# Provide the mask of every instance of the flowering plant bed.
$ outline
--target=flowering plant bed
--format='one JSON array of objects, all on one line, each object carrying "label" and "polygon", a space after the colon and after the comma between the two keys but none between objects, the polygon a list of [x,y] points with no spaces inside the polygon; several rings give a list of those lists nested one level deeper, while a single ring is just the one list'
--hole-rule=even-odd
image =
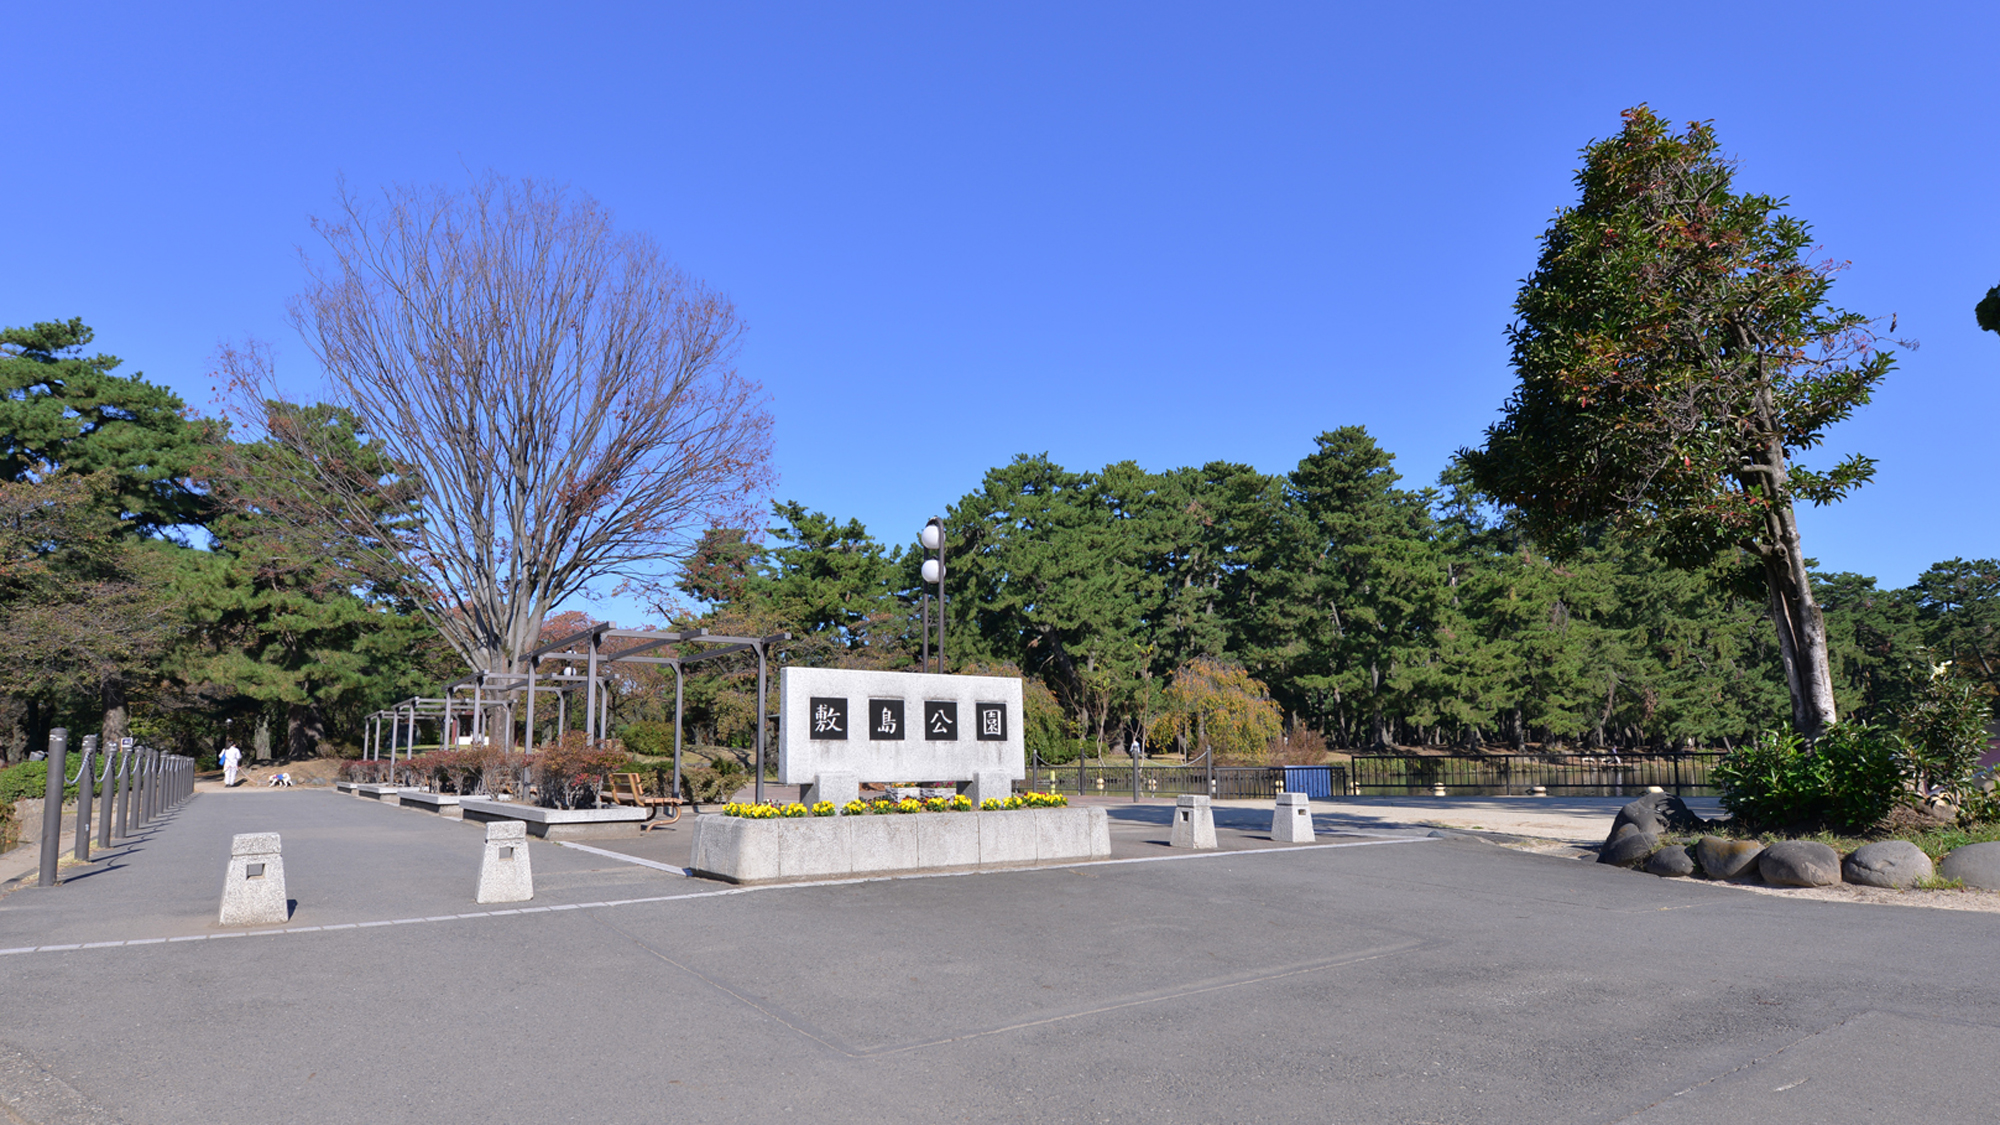
[{"label": "flowering plant bed", "polygon": [[[976,810],[971,799],[962,795],[921,799],[851,801],[837,809],[832,802],[821,801],[809,807],[796,801],[788,804],[735,802],[724,805],[720,815],[756,820],[812,817],[971,812]],[[1060,794],[1031,792],[1004,798],[991,798],[979,804],[978,811],[995,812],[1022,809],[1067,808],[1067,798]]]},{"label": "flowering plant bed", "polygon": [[899,809],[900,802],[881,802],[889,815],[815,815],[801,804],[788,816],[777,805],[745,806],[760,811],[702,815],[696,819],[691,867],[696,874],[737,883],[775,882],[940,869],[973,870],[1110,857],[1108,818],[1103,808],[1034,807],[1024,803],[1014,808],[930,812]]}]

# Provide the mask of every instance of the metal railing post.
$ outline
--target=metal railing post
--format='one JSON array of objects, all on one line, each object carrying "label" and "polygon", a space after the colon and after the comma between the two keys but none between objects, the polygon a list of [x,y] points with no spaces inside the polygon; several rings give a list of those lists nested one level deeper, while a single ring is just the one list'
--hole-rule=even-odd
[{"label": "metal railing post", "polygon": [[121,839],[128,835],[127,831],[131,792],[131,775],[136,755],[135,751],[121,748],[119,756],[118,791],[115,807],[116,813],[115,835]]},{"label": "metal railing post", "polygon": [[113,776],[117,753],[114,748],[106,747],[103,754],[104,762],[103,773],[100,785],[100,803],[97,818],[97,845],[108,850],[110,842],[113,801]]},{"label": "metal railing post", "polygon": [[78,771],[78,806],[76,817],[74,856],[79,863],[86,863],[90,861],[91,832],[92,824],[91,820],[95,797],[92,774],[93,761],[100,739],[98,735],[84,735]]},{"label": "metal railing post", "polygon": [[38,887],[55,886],[60,841],[61,813],[65,783],[68,731],[64,728],[53,728],[49,735],[49,747],[46,757],[47,773],[44,801]]}]

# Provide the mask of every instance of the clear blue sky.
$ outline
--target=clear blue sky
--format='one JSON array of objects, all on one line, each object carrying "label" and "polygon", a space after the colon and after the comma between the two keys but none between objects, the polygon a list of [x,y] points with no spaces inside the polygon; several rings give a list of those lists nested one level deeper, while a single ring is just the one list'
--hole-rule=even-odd
[{"label": "clear blue sky", "polygon": [[1832,454],[1854,448],[1881,459],[1879,481],[1839,508],[1805,514],[1806,549],[1826,566],[1905,585],[1933,560],[2000,555],[1993,430],[2000,413],[2000,337],[1977,331],[1971,307],[2000,277],[2000,8],[1992,4],[1337,5],[344,3],[26,4],[10,8],[0,90],[12,143],[0,190],[0,322],[84,316],[105,348],[207,409],[207,359],[223,338],[267,338],[302,393],[317,376],[282,319],[312,214],[328,212],[336,183],[464,182],[467,168],[564,181],[594,195],[735,301],[751,328],[741,365],[774,395],[782,496],[866,524],[899,542],[1016,452],[1046,452],[1073,469],[1130,459],[1155,469],[1222,459],[1284,472],[1330,427],[1366,424],[1417,484],[1431,482],[1456,447],[1477,442],[1512,386],[1502,333],[1548,217],[1571,199],[1576,151],[1642,100],[1674,119],[1713,118],[1747,188],[1789,195],[1831,257],[1853,262],[1834,297],[1920,340],[1874,404],[1835,433]]}]

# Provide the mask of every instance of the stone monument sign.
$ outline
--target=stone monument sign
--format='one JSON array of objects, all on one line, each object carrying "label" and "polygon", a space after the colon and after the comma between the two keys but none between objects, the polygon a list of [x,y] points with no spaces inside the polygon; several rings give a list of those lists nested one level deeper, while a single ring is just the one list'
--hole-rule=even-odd
[{"label": "stone monument sign", "polygon": [[827,800],[839,805],[857,798],[861,782],[953,781],[975,801],[1010,795],[1012,781],[1026,777],[1021,682],[1015,678],[789,667],[780,672],[779,782],[807,786],[806,803]]}]

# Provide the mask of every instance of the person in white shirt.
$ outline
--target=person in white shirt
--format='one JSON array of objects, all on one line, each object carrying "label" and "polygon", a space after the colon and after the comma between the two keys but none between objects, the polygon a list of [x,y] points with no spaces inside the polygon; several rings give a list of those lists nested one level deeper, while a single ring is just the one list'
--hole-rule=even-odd
[{"label": "person in white shirt", "polygon": [[238,768],[242,757],[242,752],[234,743],[230,743],[221,754],[221,762],[223,766],[225,787],[234,787],[237,783]]}]

